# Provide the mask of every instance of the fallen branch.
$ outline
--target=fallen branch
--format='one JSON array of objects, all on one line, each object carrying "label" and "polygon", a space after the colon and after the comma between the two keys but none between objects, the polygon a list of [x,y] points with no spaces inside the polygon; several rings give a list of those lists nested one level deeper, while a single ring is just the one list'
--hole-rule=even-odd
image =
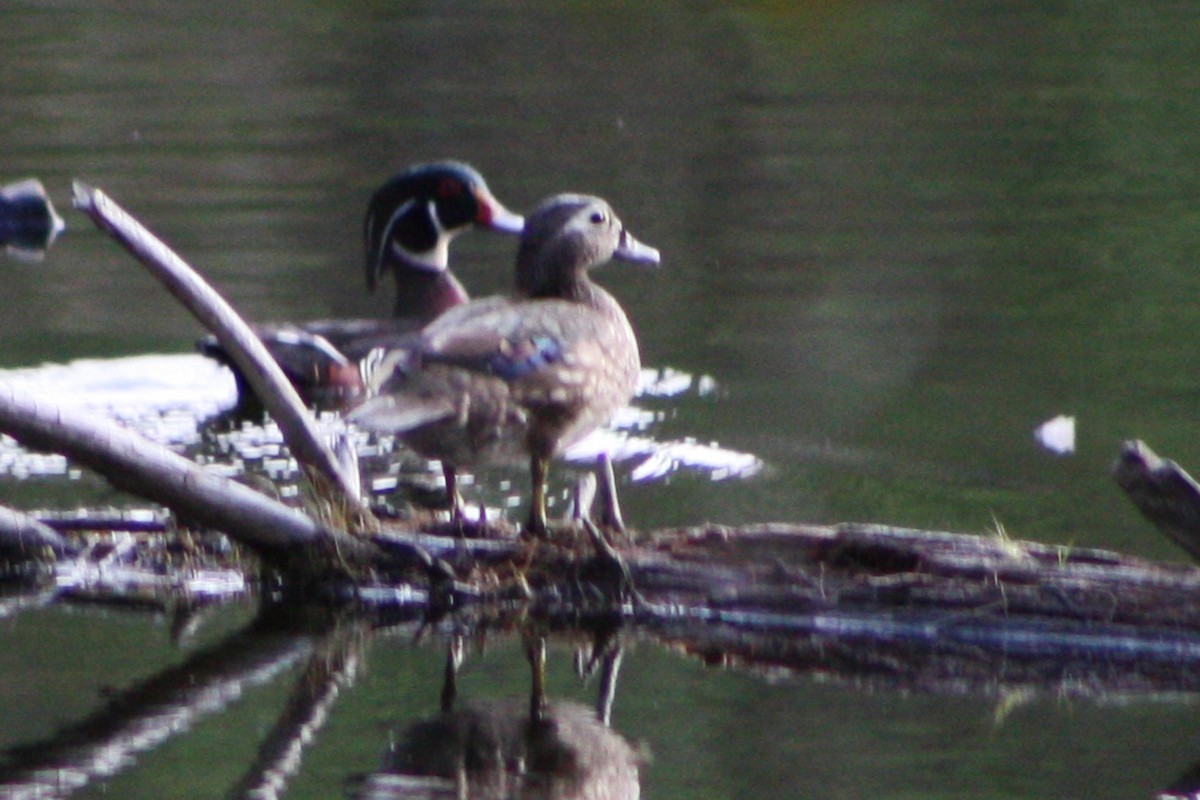
[{"label": "fallen branch", "polygon": [[169,507],[181,518],[226,532],[267,559],[277,563],[289,563],[296,557],[311,558],[335,548],[343,558],[367,562],[381,558],[378,550],[362,539],[326,529],[302,514],[243,485],[206,471],[183,457],[124,428],[65,409],[61,409],[0,384],[0,429],[29,448],[60,453],[103,476],[118,488]]},{"label": "fallen branch", "polygon": [[[453,582],[456,603],[489,598],[518,599],[538,614],[571,616],[590,604],[609,614],[626,574],[646,602],[621,612],[650,625],[677,624],[681,619],[724,624],[736,619],[751,629],[805,631],[812,614],[954,614],[988,622],[983,636],[998,644],[1020,620],[1064,622],[1085,627],[1090,635],[1116,631],[1150,650],[1162,647],[1161,628],[1179,632],[1178,646],[1200,653],[1199,571],[1191,566],[1156,564],[1105,551],[1043,545],[991,537],[902,530],[871,525],[815,526],[781,524],[738,528],[718,527],[658,532],[641,545],[617,548],[627,570],[611,569],[614,556],[582,543],[583,535],[560,530],[554,541],[533,542],[509,538],[462,538],[443,528],[443,535],[393,531],[369,541],[330,532],[299,513],[230,480],[208,473],[176,454],[113,425],[95,426],[91,421],[0,388],[0,428],[32,448],[55,450],[107,477],[115,485],[173,508],[180,516],[227,532],[275,561],[298,558],[312,562],[334,550],[347,562],[383,570],[403,564],[422,566]],[[917,618],[912,629],[883,618],[871,636],[918,636],[936,644],[938,635]],[[394,583],[387,577],[381,587],[359,579],[360,601],[388,605]],[[868,623],[854,622],[856,631],[872,631]],[[458,571],[435,559],[458,562]]]}]

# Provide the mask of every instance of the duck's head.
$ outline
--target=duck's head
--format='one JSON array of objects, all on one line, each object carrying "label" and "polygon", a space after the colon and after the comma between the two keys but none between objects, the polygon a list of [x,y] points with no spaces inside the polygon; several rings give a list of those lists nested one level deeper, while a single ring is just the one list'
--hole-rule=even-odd
[{"label": "duck's head", "polygon": [[451,161],[440,161],[411,167],[393,177],[376,191],[370,201],[364,225],[366,249],[366,276],[369,289],[374,290],[385,267],[410,268],[430,272],[441,272],[447,270],[449,242],[454,236],[474,226],[506,233],[521,233],[525,220],[501,204],[491,193],[481,175],[467,164]]},{"label": "duck's head", "polygon": [[532,297],[562,294],[571,285],[581,280],[588,270],[614,259],[656,267],[660,262],[659,250],[640,242],[629,233],[607,202],[598,197],[576,194],[560,194],[543,201],[528,217],[521,239],[517,262],[517,288],[519,293]]}]

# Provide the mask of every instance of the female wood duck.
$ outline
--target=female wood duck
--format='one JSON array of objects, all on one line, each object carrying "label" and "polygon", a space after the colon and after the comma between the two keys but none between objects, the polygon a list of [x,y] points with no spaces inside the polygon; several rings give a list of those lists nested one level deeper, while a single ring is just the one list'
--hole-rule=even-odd
[{"label": "female wood duck", "polygon": [[545,644],[526,643],[534,678],[530,700],[511,698],[456,704],[456,674],[462,646],[452,644],[443,685],[441,714],[407,726],[387,753],[381,770],[362,779],[354,796],[362,800],[407,797],[537,798],[541,800],[636,800],[640,795],[640,769],[645,757],[587,706],[569,701],[548,701],[544,694]]},{"label": "female wood duck", "polygon": [[[468,301],[467,292],[449,269],[449,244],[454,237],[474,226],[505,233],[521,233],[524,218],[506,209],[490,192],[482,176],[466,163],[443,161],[409,167],[382,185],[372,196],[365,219],[366,276],[369,289],[373,291],[388,270],[395,277],[396,293],[393,319],[361,319],[316,321],[300,325],[262,326],[255,329],[291,381],[306,398],[353,395],[363,388],[358,362],[374,348],[397,346],[405,337],[451,307]],[[229,360],[213,336],[199,341],[200,351],[229,365]],[[239,392],[244,398],[248,390],[238,374]]]},{"label": "female wood duck", "polygon": [[455,513],[461,515],[456,489],[456,468],[526,456],[531,464],[532,498],[528,527],[535,534],[546,528],[545,495],[549,459],[605,422],[633,396],[640,365],[637,340],[622,309],[611,295],[591,281],[587,271],[612,259],[657,265],[660,253],[632,238],[606,202],[596,197],[565,194],[546,199],[527,219],[517,256],[515,297],[485,299],[453,308],[422,330],[417,342],[385,355],[369,382],[374,395],[350,415],[351,420],[371,429],[395,433],[421,455],[441,461]]}]

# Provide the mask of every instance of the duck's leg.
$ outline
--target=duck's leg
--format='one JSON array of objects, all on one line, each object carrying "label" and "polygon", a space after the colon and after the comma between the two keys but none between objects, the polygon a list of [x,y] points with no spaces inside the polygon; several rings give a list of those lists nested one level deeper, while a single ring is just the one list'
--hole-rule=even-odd
[{"label": "duck's leg", "polygon": [[530,462],[531,480],[531,504],[527,529],[532,534],[536,536],[543,536],[547,531],[545,499],[549,460],[544,457],[533,455]]},{"label": "duck's leg", "polygon": [[607,453],[601,453],[598,464],[599,472],[601,507],[600,520],[601,524],[622,534],[627,534],[620,508],[616,487],[615,477],[611,460]]},{"label": "duck's leg", "polygon": [[452,465],[443,461],[442,468],[451,514],[451,522],[462,522],[465,518],[465,513],[463,509],[463,502],[457,487],[457,477],[456,468]]}]

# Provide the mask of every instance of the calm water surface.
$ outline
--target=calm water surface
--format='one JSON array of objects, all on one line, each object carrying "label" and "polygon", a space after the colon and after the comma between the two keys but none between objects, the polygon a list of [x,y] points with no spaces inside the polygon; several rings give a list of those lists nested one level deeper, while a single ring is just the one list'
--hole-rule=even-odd
[{"label": "calm water surface", "polygon": [[[100,185],[176,246],[252,320],[386,314],[389,298],[363,293],[358,227],[368,192],[401,165],[450,155],[476,164],[505,203],[522,210],[557,190],[582,190],[608,197],[633,232],[664,251],[664,268],[653,274],[612,266],[600,277],[623,301],[641,336],[645,363],[714,378],[718,391],[647,401],[662,416],[653,433],[756,453],[766,467],[751,479],[714,482],[695,470],[623,487],[627,515],[639,528],[719,522],[864,520],[985,534],[1001,524],[1011,536],[1182,559],[1122,498],[1107,473],[1120,439],[1137,436],[1185,464],[1200,464],[1195,418],[1200,399],[1196,254],[1200,240],[1200,18],[1189,4],[889,3],[577,4],[291,4],[214,13],[212,4],[180,2],[155,10],[105,3],[11,3],[0,8],[0,43],[8,66],[0,131],[5,156],[0,182],[40,176],[72,227],[42,263],[3,262],[0,368],[190,350],[198,328],[128,257],[67,209],[72,177]],[[645,797],[1150,798],[1200,758],[1200,726],[1191,697],[1113,702],[920,696],[709,669],[643,643],[626,659],[615,727],[655,753],[642,781]],[[173,650],[159,618],[48,608],[0,620],[0,747],[41,738],[99,706],[103,690],[132,685],[246,622],[231,614],[205,627],[199,644]],[[374,643],[287,796],[337,797],[347,776],[376,768],[391,727],[435,708],[442,653],[395,638]],[[285,699],[290,680],[269,681],[81,797],[220,797],[235,784]],[[0,480],[0,502],[26,508],[129,502],[89,479]],[[473,235],[456,246],[456,269],[477,295],[507,286],[512,242]],[[500,645],[467,668],[473,694],[522,692],[525,666],[515,646]],[[1077,453],[1056,457],[1033,443],[1033,428],[1060,413],[1078,417]],[[555,650],[551,682],[556,693],[586,699]]]}]

